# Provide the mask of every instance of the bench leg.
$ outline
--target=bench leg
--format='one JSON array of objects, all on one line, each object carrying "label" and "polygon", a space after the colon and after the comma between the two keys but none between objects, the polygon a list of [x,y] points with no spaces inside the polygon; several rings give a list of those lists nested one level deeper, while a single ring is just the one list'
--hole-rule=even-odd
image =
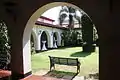
[{"label": "bench leg", "polygon": [[52,66],[55,70],[55,64],[51,64],[53,65],[50,65],[50,72],[52,70]]},{"label": "bench leg", "polygon": [[54,64],[54,68],[55,70],[55,66]]},{"label": "bench leg", "polygon": [[81,72],[80,71],[80,66],[77,66],[77,73]]},{"label": "bench leg", "polygon": [[52,65],[50,65],[50,72],[52,69]]},{"label": "bench leg", "polygon": [[50,67],[50,72],[51,70],[51,65]]}]

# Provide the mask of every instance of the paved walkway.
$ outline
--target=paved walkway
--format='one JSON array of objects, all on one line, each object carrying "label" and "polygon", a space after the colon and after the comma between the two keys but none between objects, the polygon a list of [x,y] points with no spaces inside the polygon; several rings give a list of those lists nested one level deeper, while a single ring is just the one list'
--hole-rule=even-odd
[{"label": "paved walkway", "polygon": [[67,79],[59,79],[50,77],[46,77],[35,75],[31,75],[23,79],[20,80],[69,80]]},{"label": "paved walkway", "polygon": [[[71,77],[74,77],[69,75],[65,75],[61,77],[63,79],[59,79],[57,78],[56,80],[98,80],[100,79],[87,78],[86,78],[83,76],[76,76],[73,78]],[[42,76],[45,75],[44,77],[50,77],[49,73],[47,76],[46,74],[50,71],[48,70],[41,70],[33,74],[41,76],[40,75]],[[53,78],[55,79],[55,77]],[[50,80],[51,80],[51,79],[50,78]]]},{"label": "paved walkway", "polygon": [[11,71],[7,70],[1,70],[0,68],[0,80],[8,80],[5,78],[9,78],[7,77],[11,76]]},{"label": "paved walkway", "polygon": [[[85,78],[84,76],[75,76],[73,79],[73,76],[67,75],[62,75],[62,77],[58,77],[60,78],[56,77],[57,73],[56,76],[54,73],[55,76],[50,76],[52,75],[47,73],[50,71],[46,70],[41,70],[23,79],[19,79],[21,80],[99,80],[100,79],[95,79],[91,78],[91,79],[90,78],[86,79]],[[3,80],[7,80],[7,77],[11,75],[11,71],[5,70],[0,70],[0,80],[2,79]],[[53,75],[53,73],[51,74]]]},{"label": "paved walkway", "polygon": [[[61,77],[61,79],[60,78],[56,78],[54,77],[54,79],[56,79],[56,80],[86,80],[84,79],[84,76],[78,77],[78,76],[76,76],[73,78],[73,76],[70,76],[70,75],[65,75]],[[47,77],[48,78],[50,77],[50,74],[47,74],[49,71],[48,70],[41,70],[36,72],[36,73],[34,73],[34,75],[40,76],[40,75],[43,76],[44,75],[44,77]],[[51,79],[48,79],[51,80]],[[47,75],[46,74],[47,74]]]}]

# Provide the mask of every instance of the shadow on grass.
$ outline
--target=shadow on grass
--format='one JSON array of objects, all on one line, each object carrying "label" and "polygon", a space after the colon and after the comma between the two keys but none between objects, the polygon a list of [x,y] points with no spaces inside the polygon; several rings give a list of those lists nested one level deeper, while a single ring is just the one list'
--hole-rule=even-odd
[{"label": "shadow on grass", "polygon": [[89,74],[89,76],[90,78],[99,79],[99,73],[95,73],[93,74]]},{"label": "shadow on grass", "polygon": [[71,48],[72,47],[59,47],[55,49],[60,50]]},{"label": "shadow on grass", "polygon": [[76,52],[70,55],[72,57],[85,57],[91,54],[91,52],[84,52],[80,51],[82,52]]},{"label": "shadow on grass", "polygon": [[67,72],[54,70],[50,71],[46,74],[42,76],[48,77],[52,77],[62,79],[66,79],[71,80],[79,73]]},{"label": "shadow on grass", "polygon": [[[57,50],[64,50],[64,49],[68,49],[68,48],[75,48],[75,47],[80,47],[80,46],[63,46],[63,47],[58,47],[58,48],[55,48],[55,49],[57,49]],[[54,49],[54,48],[53,48]]]},{"label": "shadow on grass", "polygon": [[69,47],[59,47],[55,49],[59,50],[63,50]]}]

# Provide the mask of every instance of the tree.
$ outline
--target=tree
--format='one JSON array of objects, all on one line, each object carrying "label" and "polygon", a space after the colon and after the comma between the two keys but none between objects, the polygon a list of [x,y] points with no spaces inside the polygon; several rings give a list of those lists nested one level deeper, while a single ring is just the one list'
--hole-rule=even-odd
[{"label": "tree", "polygon": [[[67,13],[69,13],[67,6],[61,6],[62,8],[59,13],[59,23],[62,27],[62,24],[67,16],[68,16]],[[64,13],[63,14],[63,12],[64,12]]]},{"label": "tree", "polygon": [[91,52],[95,51],[95,47],[93,45],[93,24],[91,20],[88,16],[87,14],[83,14],[81,18],[82,24],[82,37],[84,38],[82,38],[84,42],[83,49],[84,52]]},{"label": "tree", "polygon": [[77,10],[72,7],[66,6],[62,6],[62,9],[60,10],[59,17],[59,23],[62,27],[62,24],[67,16],[68,17],[69,17],[68,23],[69,23],[67,27],[70,28],[74,28],[74,17],[77,21],[78,20],[80,26],[80,21],[81,23],[80,18],[76,13]]},{"label": "tree", "polygon": [[71,29],[69,29],[65,30],[62,34],[62,37],[61,35],[63,42],[64,40],[64,46],[78,46],[79,43],[78,42],[79,38],[78,40],[78,32],[74,30],[70,31],[69,30]]},{"label": "tree", "polygon": [[1,19],[0,24],[0,68],[6,69],[8,64],[10,63],[11,56],[10,55],[10,48],[11,50],[10,44],[10,40],[8,36],[8,32],[7,27],[3,21]]},{"label": "tree", "polygon": [[74,18],[77,20],[78,20],[79,24],[79,29],[80,27],[80,18],[77,14],[76,16],[76,9],[75,9],[71,7],[66,6],[62,6],[62,9],[60,10],[59,19],[59,23],[62,27],[62,24],[67,16],[68,18],[68,24],[69,22],[68,26],[65,26],[69,28],[65,31],[64,31],[62,35],[63,35],[63,38],[61,39],[64,39],[64,45],[67,46],[73,46],[77,45],[78,41],[81,41],[76,39],[79,39],[77,38],[79,34],[78,34],[74,28],[74,21],[75,23]]},{"label": "tree", "polygon": [[[93,46],[93,41],[96,40],[96,32],[95,33],[93,31],[97,31],[93,28],[94,24],[92,23],[92,21],[89,16],[84,12],[81,10],[80,13],[83,15],[81,17],[76,14],[76,12],[77,10],[71,7],[68,7],[68,6],[62,6],[62,10],[60,11],[59,21],[60,21],[60,25],[62,25],[63,22],[63,23],[66,17],[69,17],[69,20],[68,20],[69,23],[67,27],[68,27],[68,32],[64,32],[65,35],[67,35],[65,36],[65,39],[68,39],[66,43],[69,42],[70,45],[70,42],[72,40],[73,37],[71,36],[75,34],[76,34],[74,30],[74,18],[78,21],[79,24],[79,29],[80,29],[80,24],[82,24],[82,30],[80,34],[82,34],[82,39],[78,41],[83,41],[83,51],[85,51],[85,52],[91,52],[95,50],[94,46]],[[76,40],[73,40],[73,42]],[[71,39],[69,40],[69,38]],[[69,38],[66,38],[69,37]],[[73,34],[71,35],[71,34]],[[66,36],[68,36],[66,37]],[[93,39],[95,39],[93,40]],[[65,41],[65,40],[64,41]]]},{"label": "tree", "polygon": [[99,46],[98,41],[99,39],[96,27],[95,26],[94,24],[93,29],[93,43],[97,45],[95,46]]}]

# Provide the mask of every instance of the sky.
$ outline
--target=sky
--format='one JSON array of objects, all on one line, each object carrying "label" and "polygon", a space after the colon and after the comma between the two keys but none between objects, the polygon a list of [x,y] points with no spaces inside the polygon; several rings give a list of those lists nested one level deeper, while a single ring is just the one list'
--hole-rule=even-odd
[{"label": "sky", "polygon": [[61,8],[61,6],[57,6],[59,7],[55,7],[48,10],[41,15],[49,18],[54,20],[56,21],[52,24],[58,24],[59,13]]},{"label": "sky", "polygon": [[[49,18],[54,20],[56,21],[52,24],[58,24],[59,13],[61,9],[61,6],[57,6],[57,7],[52,8],[43,13],[42,16],[48,17]],[[79,11],[77,11],[77,15],[81,16],[81,15]]]}]

